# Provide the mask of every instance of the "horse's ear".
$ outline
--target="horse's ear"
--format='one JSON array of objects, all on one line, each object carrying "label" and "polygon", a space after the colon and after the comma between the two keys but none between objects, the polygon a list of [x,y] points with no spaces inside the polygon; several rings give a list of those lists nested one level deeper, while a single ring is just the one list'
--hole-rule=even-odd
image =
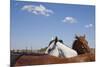
[{"label": "horse's ear", "polygon": [[78,39],[79,38],[75,33],[75,38]]},{"label": "horse's ear", "polygon": [[56,35],[55,40],[56,43],[58,41],[58,37]]},{"label": "horse's ear", "polygon": [[85,33],[83,37],[85,38],[86,37]]}]

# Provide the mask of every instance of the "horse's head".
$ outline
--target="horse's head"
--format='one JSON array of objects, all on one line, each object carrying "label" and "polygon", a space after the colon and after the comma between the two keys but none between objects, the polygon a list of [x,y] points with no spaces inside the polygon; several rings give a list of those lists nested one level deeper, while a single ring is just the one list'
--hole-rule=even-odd
[{"label": "horse's head", "polygon": [[66,58],[70,57],[77,56],[77,52],[74,50],[64,45],[63,40],[59,40],[56,36],[55,39],[54,39],[50,42],[48,47],[47,48],[46,52],[45,53],[53,56],[60,57],[66,57]]},{"label": "horse's head", "polygon": [[72,48],[76,50],[78,53],[79,54],[87,53],[90,52],[90,47],[89,49],[88,43],[85,37],[85,35],[83,36],[78,36],[76,35],[75,37],[76,39],[74,43],[73,42],[73,47]]},{"label": "horse's head", "polygon": [[84,45],[87,45],[88,43],[85,37],[85,35],[83,36],[79,36],[75,35],[77,36],[75,37],[77,41]]},{"label": "horse's head", "polygon": [[51,40],[47,48],[46,53],[49,53],[56,49],[56,44],[58,40],[57,35],[54,40],[53,38],[52,42]]},{"label": "horse's head", "polygon": [[58,37],[56,35],[55,39],[52,39],[54,40],[50,41],[48,48],[50,45],[54,46],[52,44],[56,45],[57,41],[58,41]]}]

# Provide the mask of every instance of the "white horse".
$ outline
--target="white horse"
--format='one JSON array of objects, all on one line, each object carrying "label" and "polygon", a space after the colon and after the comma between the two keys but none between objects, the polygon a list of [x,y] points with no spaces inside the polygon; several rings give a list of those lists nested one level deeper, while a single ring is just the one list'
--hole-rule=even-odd
[{"label": "white horse", "polygon": [[51,41],[48,47],[45,52],[45,54],[47,54],[58,57],[59,56],[59,52],[54,40],[52,41]]},{"label": "white horse", "polygon": [[57,42],[56,44],[58,49],[61,53],[63,56],[63,57],[68,58],[73,57],[78,55],[76,51],[66,46],[62,43],[61,42]]},{"label": "white horse", "polygon": [[62,58],[62,56],[66,58],[68,58],[73,57],[78,55],[76,51],[64,45],[61,41],[62,40],[58,40],[57,36],[55,39],[51,41],[48,47],[45,52],[47,54],[58,57],[61,56]]}]

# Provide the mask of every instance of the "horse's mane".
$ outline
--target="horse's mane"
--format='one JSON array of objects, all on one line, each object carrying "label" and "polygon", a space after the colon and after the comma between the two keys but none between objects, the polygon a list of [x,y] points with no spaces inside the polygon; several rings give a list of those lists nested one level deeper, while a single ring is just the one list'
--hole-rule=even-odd
[{"label": "horse's mane", "polygon": [[54,42],[55,42],[55,44],[58,42],[63,43],[64,45],[63,40],[58,40],[57,36],[55,39],[50,41],[49,45],[49,47],[51,43]]}]

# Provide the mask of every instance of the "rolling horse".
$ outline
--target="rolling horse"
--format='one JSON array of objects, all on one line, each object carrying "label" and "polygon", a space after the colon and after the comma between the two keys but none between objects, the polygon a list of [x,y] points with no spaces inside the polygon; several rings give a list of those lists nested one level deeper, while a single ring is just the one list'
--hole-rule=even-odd
[{"label": "rolling horse", "polygon": [[74,44],[73,42],[72,48],[69,48],[67,45],[66,47],[62,40],[58,40],[58,39],[57,37],[49,43],[49,44],[44,54],[40,54],[36,53],[38,54],[32,53],[34,54],[26,55],[24,54],[20,56],[21,57],[17,59],[15,64],[12,66],[19,66],[34,65],[38,65],[49,64],[53,64],[66,63],[70,63],[74,62],[72,63],[81,62],[95,61],[95,54],[91,54],[90,51],[90,49],[86,41],[84,36],[76,36],[75,39]]}]

